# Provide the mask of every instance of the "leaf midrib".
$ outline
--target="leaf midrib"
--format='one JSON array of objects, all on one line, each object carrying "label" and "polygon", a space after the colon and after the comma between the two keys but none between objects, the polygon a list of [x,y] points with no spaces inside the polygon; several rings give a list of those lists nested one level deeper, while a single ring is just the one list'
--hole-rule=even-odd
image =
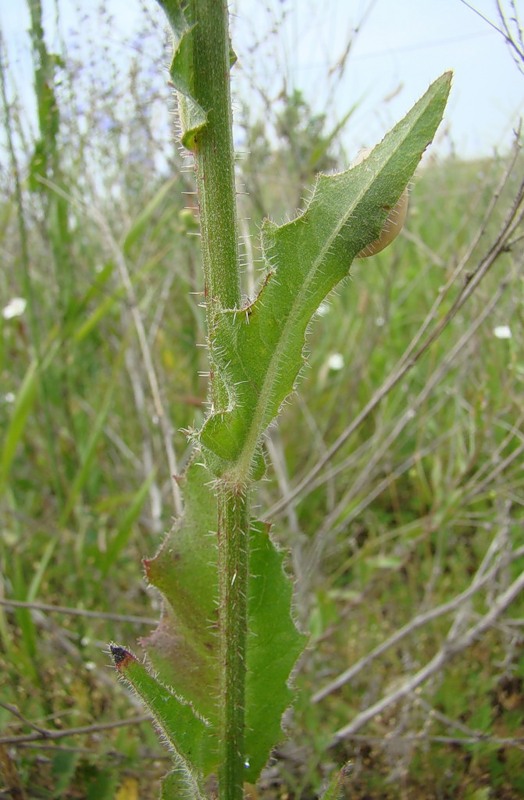
[{"label": "leaf midrib", "polygon": [[[273,392],[280,358],[290,339],[289,331],[294,326],[292,320],[296,320],[296,310],[302,306],[304,296],[316,278],[320,267],[329,252],[331,246],[358,206],[366,196],[377,179],[411,134],[426,112],[432,100],[427,97],[426,102],[417,115],[406,128],[404,132],[396,131],[401,138],[378,172],[369,178],[357,194],[348,209],[324,243],[308,274],[307,278],[289,309],[282,331],[268,366],[247,430],[243,446],[233,468],[230,472],[235,475],[235,479],[247,480],[255,451],[264,430],[264,413]],[[315,202],[314,196],[309,207],[305,210],[303,215],[289,224],[293,224],[302,221]],[[278,264],[276,268],[278,274]]]},{"label": "leaf midrib", "polygon": [[[265,411],[268,407],[270,399],[274,389],[282,353],[284,352],[291,337],[290,332],[294,325],[304,301],[310,287],[317,277],[318,271],[331,246],[351,215],[357,203],[355,202],[344,216],[339,224],[325,242],[300,290],[289,308],[284,325],[272,355],[262,383],[248,429],[244,444],[236,462],[236,471],[243,475],[247,475],[259,440],[263,432]],[[307,209],[303,214],[307,214]]]}]

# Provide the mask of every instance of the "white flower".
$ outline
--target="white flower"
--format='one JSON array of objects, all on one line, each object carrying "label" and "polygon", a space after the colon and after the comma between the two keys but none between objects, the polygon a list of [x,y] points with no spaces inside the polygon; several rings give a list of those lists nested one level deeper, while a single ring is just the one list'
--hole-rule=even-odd
[{"label": "white flower", "polygon": [[506,325],[502,325],[494,328],[493,331],[494,336],[499,339],[508,339],[512,338],[510,327]]},{"label": "white flower", "polygon": [[2,310],[2,317],[6,320],[21,316],[25,311],[27,305],[27,301],[23,298],[19,297],[13,297],[9,302]]},{"label": "white flower", "polygon": [[342,354],[338,353],[334,353],[329,356],[327,363],[330,370],[334,371],[338,371],[342,369],[344,365],[344,359]]}]

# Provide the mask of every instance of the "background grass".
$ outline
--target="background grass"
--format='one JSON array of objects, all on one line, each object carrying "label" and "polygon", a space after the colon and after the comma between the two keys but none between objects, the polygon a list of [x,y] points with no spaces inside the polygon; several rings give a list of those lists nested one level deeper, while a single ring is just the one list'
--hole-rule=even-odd
[{"label": "background grass", "polygon": [[[435,330],[479,271],[518,195],[523,173],[523,157],[506,155],[478,162],[428,161],[413,185],[407,233],[375,259],[355,263],[350,278],[321,310],[308,336],[308,368],[267,442],[268,476],[259,489],[260,513],[274,519],[274,536],[286,547],[297,582],[296,617],[311,633],[311,645],[297,672],[298,705],[288,721],[289,742],[279,748],[260,785],[263,796],[313,798],[335,766],[351,761],[344,780],[348,798],[518,798],[524,793],[522,596],[518,596],[466,647],[466,630],[481,622],[523,571],[523,271],[522,224],[500,245],[483,280],[401,379],[350,433],[348,428],[394,371],[439,297],[427,329]],[[37,4],[33,4],[33,44],[38,130],[30,136],[24,109],[17,104],[13,74],[3,56],[4,139],[0,228],[3,246],[0,333],[0,466],[1,512],[0,631],[2,792],[30,798],[153,798],[169,762],[147,720],[108,667],[106,644],[113,640],[135,647],[159,613],[158,600],[143,583],[140,559],[153,553],[181,503],[173,474],[181,471],[189,455],[185,431],[202,423],[206,409],[206,365],[196,222],[192,206],[193,176],[159,120],[169,103],[161,71],[150,72],[143,65],[163,58],[157,34],[146,28],[131,73],[122,77],[104,36],[115,22],[101,17],[90,60],[104,66],[104,79],[86,91],[90,74],[73,50],[48,53]],[[251,157],[239,161],[247,293],[258,280],[257,230],[264,213],[280,220],[297,206],[316,170],[341,168],[349,159],[296,92],[264,123],[238,117]],[[491,573],[471,599],[413,630],[338,689],[319,699],[320,690],[413,619],[453,600],[487,572]],[[337,732],[440,654],[445,660],[418,688],[385,707],[353,733],[335,741]],[[17,296],[28,302],[23,314],[11,317],[9,303]],[[445,653],[450,628],[460,645],[452,658]],[[509,325],[511,338],[497,338],[494,329]]]}]

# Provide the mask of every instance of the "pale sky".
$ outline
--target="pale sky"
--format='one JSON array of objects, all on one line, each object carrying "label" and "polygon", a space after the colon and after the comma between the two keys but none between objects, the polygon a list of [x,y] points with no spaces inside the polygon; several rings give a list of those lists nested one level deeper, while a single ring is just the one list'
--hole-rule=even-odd
[{"label": "pale sky", "polygon": [[[260,7],[289,8],[290,14],[278,31],[278,46],[272,52],[281,75],[284,70],[289,84],[303,89],[316,109],[332,111],[339,120],[354,102],[361,102],[348,127],[346,135],[355,149],[375,143],[397,119],[403,115],[434,79],[448,69],[454,69],[453,88],[445,121],[458,152],[464,156],[489,155],[496,148],[506,147],[511,140],[511,131],[524,111],[524,74],[518,70],[502,37],[458,0],[295,0],[287,3],[238,0],[232,6],[239,15],[232,28],[238,28],[237,51],[247,50],[254,25],[258,39],[263,35],[264,15]],[[327,72],[346,48],[353,35],[354,41],[345,74],[333,97],[327,97],[327,107],[323,105]],[[471,4],[493,21],[498,21],[495,0],[471,0]],[[260,71],[268,74],[273,66],[269,57]],[[250,10],[257,9],[254,23],[250,23]],[[355,37],[354,29],[360,24],[360,31]],[[510,7],[508,0],[502,0],[504,6]]]},{"label": "pale sky", "polygon": [[[451,143],[460,156],[475,157],[506,149],[511,141],[511,133],[524,109],[524,74],[518,70],[502,37],[458,0],[231,0],[233,46],[240,60],[235,70],[234,89],[245,97],[255,97],[244,76],[251,74],[270,96],[276,97],[285,80],[286,89],[301,88],[315,112],[326,112],[332,125],[355,103],[359,105],[343,133],[347,150],[356,152],[361,146],[374,144],[411,106],[437,76],[451,68],[455,75],[445,123],[436,147],[447,153]],[[23,0],[0,0],[0,20],[4,40],[8,43],[11,71],[29,105],[32,101],[30,56],[27,39],[28,15]],[[115,16],[112,41],[124,63],[130,52],[129,41],[137,32],[140,0],[105,0],[104,4]],[[93,14],[93,0],[56,0],[60,5],[63,30],[80,25],[77,8]],[[342,80],[326,77],[353,38],[353,44]],[[49,46],[53,47],[55,0],[43,0],[46,28],[49,33]],[[495,0],[470,0],[491,21],[498,22]],[[144,0],[163,26],[163,17],[153,0]],[[517,11],[523,1],[516,0]],[[502,1],[509,9],[509,0]]]}]

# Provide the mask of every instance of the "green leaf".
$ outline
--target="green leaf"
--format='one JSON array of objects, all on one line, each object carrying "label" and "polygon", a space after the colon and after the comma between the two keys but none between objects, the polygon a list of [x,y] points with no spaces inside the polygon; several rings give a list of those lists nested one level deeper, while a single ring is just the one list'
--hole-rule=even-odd
[{"label": "green leaf", "polygon": [[120,374],[119,370],[124,356],[124,348],[122,345],[114,364],[111,377],[92,426],[90,435],[83,453],[80,465],[72,481],[60,517],[60,524],[64,525],[73,511],[78,498],[91,475],[91,467],[97,454],[99,442],[104,433],[105,422],[112,406],[112,399]]},{"label": "green leaf", "polygon": [[200,793],[199,789],[194,786],[183,771],[180,770],[170,773],[163,778],[161,791],[160,800],[193,800],[207,800],[207,796]]},{"label": "green leaf", "polygon": [[[183,145],[190,150],[194,148],[194,139],[197,134],[207,123],[207,110],[202,108],[195,96],[194,79],[195,72],[194,67],[194,30],[195,26],[192,20],[192,2],[187,0],[158,0],[168,19],[173,35],[173,45],[174,53],[170,69],[171,78],[178,97],[178,110],[181,128],[181,140]],[[230,67],[236,62],[236,55],[230,46]]]},{"label": "green leaf", "polygon": [[[185,512],[155,558],[145,562],[148,580],[162,592],[166,601],[158,628],[142,642],[160,681],[191,705],[197,713],[208,720],[212,734],[207,742],[211,748],[218,735],[218,702],[220,683],[217,630],[217,550],[216,543],[217,515],[211,475],[203,465],[193,462],[182,482],[185,499]],[[293,698],[287,682],[297,658],[305,645],[305,637],[299,634],[291,617],[292,583],[283,571],[283,556],[270,539],[267,526],[262,523],[253,523],[250,533],[250,574],[248,586],[248,622],[246,704],[246,750],[249,766],[246,770],[246,780],[254,782],[267,760],[271,748],[281,737],[281,716]]]},{"label": "green leaf", "polygon": [[181,141],[186,148],[192,149],[195,135],[207,124],[207,113],[195,99],[194,84],[193,53],[194,42],[192,22],[190,18],[191,4],[180,0],[157,0],[168,18],[173,34],[173,42],[174,54],[170,69],[170,73],[174,87],[178,93],[179,109],[179,115],[181,126]]},{"label": "green leaf", "polygon": [[351,762],[347,762],[347,764],[341,769],[334,772],[331,777],[325,792],[322,796],[321,800],[342,800],[346,795],[346,791],[347,787],[345,786],[346,780],[351,771]]},{"label": "green leaf", "polygon": [[269,535],[269,526],[259,522],[253,523],[250,540],[248,598],[248,621],[246,699],[246,761],[249,765],[246,775],[248,781],[255,782],[267,760],[271,749],[281,737],[281,719],[284,712],[291,703],[293,694],[288,685],[288,679],[297,659],[304,649],[307,638],[298,631],[291,616],[292,596],[292,583],[283,570],[283,554],[277,550]]},{"label": "green leaf", "polygon": [[78,762],[80,758],[80,754],[68,751],[58,751],[53,754],[51,771],[53,783],[52,797],[57,798],[64,797],[73,780],[74,775]]},{"label": "green leaf", "polygon": [[23,381],[18,391],[9,424],[5,432],[0,459],[0,494],[2,493],[7,481],[12,463],[20,440],[23,434],[27,420],[37,399],[39,375],[39,364],[34,360],[29,366]]},{"label": "green leaf", "polygon": [[210,737],[210,727],[208,722],[197,714],[190,704],[177,696],[167,687],[151,675],[144,665],[128,650],[119,646],[111,645],[110,649],[116,668],[123,679],[131,686],[148,708],[153,716],[157,725],[175,750],[177,766],[182,770],[187,781],[195,787],[200,785],[201,777],[213,768],[212,749],[209,745]]},{"label": "green leaf", "polygon": [[126,257],[129,256],[135,244],[144,234],[149,227],[153,216],[169,194],[178,180],[178,176],[169,180],[164,183],[133,222],[125,237],[123,244],[123,251]]},{"label": "green leaf", "polygon": [[35,360],[30,363],[16,396],[9,423],[5,431],[0,454],[0,496],[4,492],[7,484],[11,467],[19,444],[25,431],[26,424],[38,397],[39,382],[42,375],[52,362],[60,348],[60,343],[53,331],[43,346],[44,355],[40,361]]},{"label": "green leaf", "polygon": [[133,531],[133,527],[142,509],[146,497],[155,476],[154,470],[144,481],[135,494],[129,507],[121,520],[117,530],[110,541],[103,560],[102,575],[105,577],[116,559],[127,543]]},{"label": "green leaf", "polygon": [[[87,777],[86,781],[85,800],[111,800],[115,797],[118,781],[118,775],[114,768],[105,768],[93,767],[94,775]],[[78,790],[76,786],[72,791]],[[67,796],[62,793],[62,797]]]},{"label": "green leaf", "polygon": [[321,302],[337,283],[348,275],[351,262],[360,251],[379,236],[389,211],[393,208],[412,176],[423,152],[431,141],[441,120],[450,88],[451,74],[447,73],[434,83],[406,116],[359,165],[334,176],[320,176],[308,206],[295,220],[280,227],[267,220],[262,229],[262,244],[268,271],[256,300],[243,309],[225,310],[218,313],[214,352],[219,372],[225,375],[230,396],[230,408],[226,411],[212,414],[205,423],[200,438],[203,445],[226,462],[234,478],[245,480],[252,470],[253,460],[262,435],[293,388],[303,363],[302,355],[307,327]]},{"label": "green leaf", "polygon": [[203,465],[193,461],[181,483],[185,499],[184,515],[177,523],[154,558],[144,561],[147,579],[163,594],[165,601],[161,620],[157,629],[141,643],[146,647],[150,659],[161,680],[190,702],[199,713],[209,719],[215,719],[219,676],[218,670],[217,607],[218,600],[216,535],[217,527],[216,503],[209,484],[211,477]]}]

